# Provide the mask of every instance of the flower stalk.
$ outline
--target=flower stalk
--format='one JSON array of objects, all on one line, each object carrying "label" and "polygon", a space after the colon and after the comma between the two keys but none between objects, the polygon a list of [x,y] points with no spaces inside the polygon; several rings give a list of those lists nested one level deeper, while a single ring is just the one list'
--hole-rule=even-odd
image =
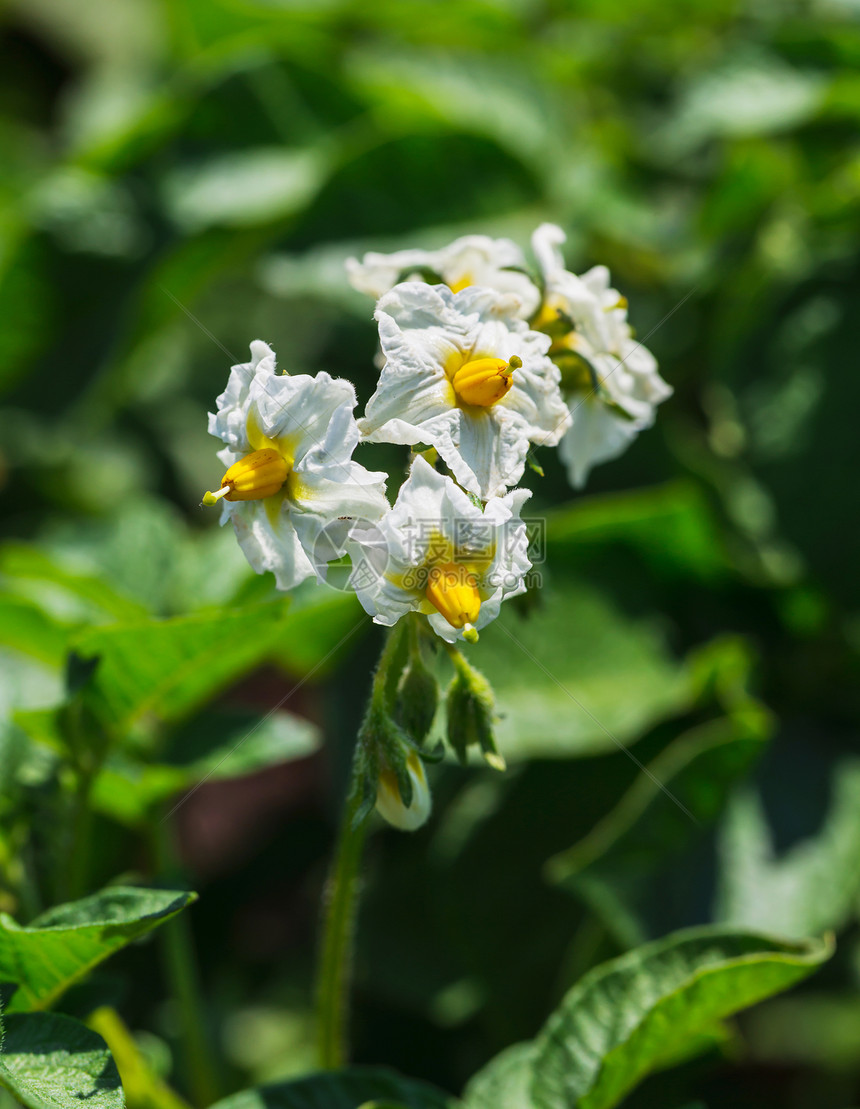
[{"label": "flower stalk", "polygon": [[[318,961],[316,993],[318,1062],[323,1069],[337,1069],[347,1061],[348,1005],[353,959],[355,927],[360,889],[360,867],[372,805],[368,807],[366,792],[366,772],[367,762],[362,733],[356,745],[343,815],[333,863],[324,894],[323,929]],[[386,713],[389,690],[404,631],[403,621],[389,633],[374,676],[366,719]]]}]

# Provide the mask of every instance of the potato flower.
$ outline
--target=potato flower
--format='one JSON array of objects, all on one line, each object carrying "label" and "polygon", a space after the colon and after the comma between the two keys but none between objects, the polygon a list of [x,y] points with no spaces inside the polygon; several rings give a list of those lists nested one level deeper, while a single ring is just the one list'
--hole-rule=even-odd
[{"label": "potato flower", "polygon": [[407,249],[388,254],[373,252],[366,253],[360,262],[354,258],[348,259],[346,265],[349,281],[359,291],[379,298],[400,282],[413,280],[447,284],[454,292],[473,286],[484,286],[515,294],[521,299],[518,314],[526,319],[537,310],[540,302],[540,292],[525,271],[525,259],[519,246],[509,239],[495,239],[482,235],[467,235],[438,250]]},{"label": "potato flower", "polygon": [[627,318],[627,301],[610,284],[609,269],[598,264],[580,277],[566,270],[560,248],[565,240],[564,232],[553,224],[542,224],[534,233],[532,242],[546,288],[541,312],[531,326],[543,328],[554,337],[550,355],[562,369],[562,385],[572,420],[558,448],[573,486],[582,488],[592,467],[622,454],[639,432],[653,424],[656,406],[672,394],[672,389],[658,374],[656,361],[648,349],[634,339]]},{"label": "potato flower", "polygon": [[497,617],[502,601],[526,590],[524,578],[529,569],[527,528],[518,513],[531,492],[519,489],[489,501],[483,510],[447,476],[438,473],[422,456],[417,456],[392,508],[373,530],[352,528],[350,550],[354,567],[352,582],[361,603],[377,624],[392,626],[411,610],[426,614],[435,632],[449,643],[459,639],[475,642],[478,630]]},{"label": "potato flower", "polygon": [[364,439],[374,442],[433,445],[463,487],[485,500],[500,494],[522,476],[530,441],[555,445],[569,426],[569,416],[559,388],[560,371],[547,356],[550,338],[529,328],[518,316],[519,298],[476,285],[455,293],[445,286],[403,282],[381,297],[375,313],[385,362],[377,388],[358,424]]},{"label": "potato flower", "polygon": [[[223,503],[221,524],[231,520],[244,554],[256,572],[273,571],[278,589],[289,590],[315,573],[320,577],[325,562],[342,555],[351,520],[379,520],[389,507],[384,493],[386,474],[369,472],[350,458],[360,438],[353,414],[356,399],[352,384],[321,371],[317,376],[276,374],[274,350],[258,339],[251,344],[251,362],[232,366],[226,390],[217,399],[217,412],[209,414],[209,431],[227,444],[217,455],[227,468],[217,491],[206,493],[203,504]],[[339,529],[343,543],[331,541]]]}]

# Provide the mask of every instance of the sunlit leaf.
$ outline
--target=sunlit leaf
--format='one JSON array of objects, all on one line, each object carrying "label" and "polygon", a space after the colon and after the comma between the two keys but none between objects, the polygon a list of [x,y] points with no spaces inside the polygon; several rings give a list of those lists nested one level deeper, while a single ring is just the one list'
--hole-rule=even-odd
[{"label": "sunlit leaf", "polygon": [[8,595],[0,595],[0,645],[19,651],[45,663],[58,666],[62,663],[68,638],[68,630],[34,604],[24,599]]},{"label": "sunlit leaf", "polygon": [[100,662],[93,679],[89,703],[119,731],[148,713],[165,720],[181,717],[248,671],[272,650],[285,619],[287,608],[284,602],[213,611],[188,616],[90,629],[76,638],[73,647],[82,658],[99,657]]},{"label": "sunlit leaf", "polygon": [[102,1037],[70,1017],[61,1014],[24,1013],[9,1015],[5,1020],[5,1033],[0,1050],[0,1086],[9,1091],[27,1109],[79,1109],[83,1103],[94,1109],[123,1109],[125,1102],[117,1068]]},{"label": "sunlit leaf", "polygon": [[491,680],[500,717],[496,740],[506,760],[542,757],[567,757],[618,749],[619,745],[638,739],[648,726],[686,705],[691,694],[684,669],[672,659],[655,628],[623,616],[603,594],[582,583],[555,582],[543,592],[540,608],[520,618],[510,605],[469,652],[470,659]]},{"label": "sunlit leaf", "polygon": [[607,1109],[618,1104],[630,1089],[677,1050],[679,1041],[766,997],[784,990],[810,974],[833,954],[831,940],[811,940],[794,944],[753,933],[707,928],[677,933],[596,968],[572,988],[536,1039],[531,1093],[539,1109]]},{"label": "sunlit leaf", "polygon": [[174,916],[193,901],[194,893],[117,886],[78,901],[58,906],[41,915],[24,928],[6,914],[0,914],[0,982],[7,997],[6,1009],[10,1012],[49,1007],[73,984],[81,980],[98,964],[125,945],[149,932]]},{"label": "sunlit leaf", "polygon": [[532,1044],[522,1044],[499,1055],[472,1080],[465,1094],[466,1109],[490,1109],[492,1097],[502,1090],[509,1099],[498,1102],[505,1109],[612,1109],[647,1074],[678,1058],[679,1047],[713,1028],[715,1022],[788,987],[810,974],[833,954],[831,940],[809,940],[794,944],[759,934],[705,927],[676,933],[593,969],[570,990]]}]

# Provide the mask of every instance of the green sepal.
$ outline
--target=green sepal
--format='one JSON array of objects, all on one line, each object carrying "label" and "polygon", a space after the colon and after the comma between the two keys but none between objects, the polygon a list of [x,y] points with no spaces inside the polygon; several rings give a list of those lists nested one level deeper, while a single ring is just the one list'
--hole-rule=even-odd
[{"label": "green sepal", "polygon": [[437,764],[443,761],[445,756],[445,747],[441,740],[432,748],[428,749],[421,749],[419,753],[420,757],[424,763],[432,765]]},{"label": "green sepal", "polygon": [[491,686],[485,676],[469,664],[458,654],[455,658],[456,673],[449,687],[446,700],[448,742],[462,764],[466,764],[469,746],[478,746],[487,762],[498,769],[504,769],[504,761],[498,751],[494,735],[495,701]]},{"label": "green sepal", "polygon": [[541,477],[546,476],[543,469],[529,451],[526,460],[530,469]]},{"label": "green sepal", "polygon": [[395,711],[395,719],[418,745],[423,742],[430,730],[437,710],[439,697],[438,683],[436,677],[426,666],[418,653],[413,652],[398,689]]},{"label": "green sepal", "polygon": [[579,352],[571,350],[551,351],[551,357],[561,372],[561,386],[563,390],[587,390],[596,394],[601,395],[602,391],[598,373],[592,362]]}]

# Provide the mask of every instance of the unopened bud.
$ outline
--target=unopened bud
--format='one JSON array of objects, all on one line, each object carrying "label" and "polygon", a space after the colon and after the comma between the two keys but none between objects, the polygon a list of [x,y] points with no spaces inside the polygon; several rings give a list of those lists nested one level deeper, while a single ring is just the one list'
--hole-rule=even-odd
[{"label": "unopened bud", "polygon": [[436,713],[438,702],[438,684],[435,676],[420,659],[412,657],[401,681],[398,691],[396,716],[399,723],[414,741],[420,744],[430,731]]},{"label": "unopened bud", "polygon": [[486,762],[495,769],[505,770],[505,762],[496,746],[494,735],[495,706],[493,692],[487,679],[478,671],[461,660],[457,665],[457,672],[447,692],[447,729],[448,741],[461,763],[466,764],[468,747],[474,745],[479,747]]},{"label": "unopened bud", "polygon": [[422,826],[429,817],[432,805],[431,796],[422,761],[417,752],[412,749],[399,769],[393,769],[387,766],[382,769],[378,778],[376,798],[376,810],[392,826],[405,831],[413,831]]}]

